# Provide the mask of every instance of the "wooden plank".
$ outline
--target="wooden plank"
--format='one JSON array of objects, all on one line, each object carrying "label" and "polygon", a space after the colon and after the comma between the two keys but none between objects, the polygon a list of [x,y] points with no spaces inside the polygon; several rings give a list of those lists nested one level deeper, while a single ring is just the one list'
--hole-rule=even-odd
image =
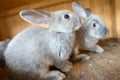
[{"label": "wooden plank", "polygon": [[55,1],[48,0],[45,0],[41,1],[28,4],[18,7],[8,10],[0,11],[0,16],[3,17],[7,17],[11,15],[14,15],[20,11],[20,10],[32,8],[38,8],[49,7],[54,5],[63,4],[63,3],[73,1],[71,0],[53,0]]},{"label": "wooden plank", "polygon": [[[39,26],[37,25],[32,25],[24,21],[19,17],[17,13],[20,11],[18,10],[29,8],[30,5],[30,8],[34,8],[42,10],[50,11],[54,11],[63,9],[67,9],[72,11],[72,7],[71,6],[72,2],[77,1],[84,5],[87,8],[91,8],[94,13],[102,17],[105,21],[110,31],[109,37],[116,37],[114,38],[120,37],[120,26],[119,28],[120,22],[119,23],[120,17],[120,9],[119,11],[120,7],[120,2],[119,0],[115,0],[115,2],[112,0],[57,0],[54,2],[50,0],[44,0],[45,1],[34,3],[33,3],[19,7],[16,8],[8,11],[8,14],[6,11],[4,15],[3,13],[5,12],[1,13],[5,18],[3,19],[6,19],[2,21],[5,23],[5,21],[7,25],[6,27],[2,26],[0,26],[2,30],[2,35],[3,33],[4,35],[5,36],[2,38],[11,37],[15,36],[18,33],[26,28],[28,28],[28,26]],[[11,33],[9,34],[8,34],[5,32],[3,32],[4,31],[6,30],[6,28],[8,29],[8,33]],[[45,2],[47,1],[47,3]],[[1,31],[0,33],[1,35]],[[51,2],[48,2],[49,1]]]},{"label": "wooden plank", "polygon": [[9,38],[9,34],[8,29],[7,27],[4,19],[0,18],[0,40],[5,40],[3,39]]},{"label": "wooden plank", "polygon": [[115,8],[115,1],[114,0],[110,0],[110,3],[111,7],[110,5],[111,11],[110,10],[111,15],[111,19],[112,23],[111,21],[112,25],[112,30],[111,28],[112,36],[115,38],[119,37],[118,36],[116,23],[116,19]]},{"label": "wooden plank", "polygon": [[36,2],[40,1],[39,2],[44,0],[1,0],[0,3],[0,12],[2,10],[6,10],[10,9],[21,6],[27,4]]},{"label": "wooden plank", "polygon": [[115,13],[116,17],[115,15],[116,19],[116,27],[118,38],[120,38],[120,0],[115,0]]}]

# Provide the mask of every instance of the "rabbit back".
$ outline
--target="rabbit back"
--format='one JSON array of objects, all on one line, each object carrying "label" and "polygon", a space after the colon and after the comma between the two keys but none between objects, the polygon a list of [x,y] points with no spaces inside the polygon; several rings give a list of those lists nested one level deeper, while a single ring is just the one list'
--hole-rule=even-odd
[{"label": "rabbit back", "polygon": [[[44,55],[42,53],[42,49],[45,50],[43,48],[48,48],[45,46],[49,46],[46,44],[43,45],[41,44],[47,42],[46,40],[41,40],[44,38],[38,36],[41,36],[46,37],[44,36],[46,31],[47,31],[47,29],[39,27],[32,27],[22,32],[15,37],[9,44],[6,50],[5,55],[6,62],[8,65],[8,66],[22,70],[28,70],[28,72],[30,67],[31,69],[37,67],[33,64],[40,64],[40,60],[41,62],[43,61],[47,61],[43,59],[45,59],[45,56],[46,58],[47,60],[47,56],[46,57],[45,55],[46,50],[45,52],[44,50]],[[47,64],[50,62],[47,62],[51,60],[49,60],[45,63]],[[44,33],[41,32],[44,30]],[[42,45],[42,47],[40,46]],[[39,58],[40,57],[42,58]]]}]

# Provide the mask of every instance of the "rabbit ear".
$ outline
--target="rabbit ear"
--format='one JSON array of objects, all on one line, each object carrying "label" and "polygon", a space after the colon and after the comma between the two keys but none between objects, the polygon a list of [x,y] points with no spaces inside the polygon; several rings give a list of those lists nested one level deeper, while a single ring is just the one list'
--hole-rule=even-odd
[{"label": "rabbit ear", "polygon": [[22,12],[21,10],[19,14],[22,19],[30,23],[40,24],[43,23],[49,23],[50,20],[49,19],[51,15],[50,13],[42,11],[39,11],[30,9],[28,10],[23,10]]},{"label": "rabbit ear", "polygon": [[90,8],[86,8],[86,12],[88,16],[92,14],[92,12]]},{"label": "rabbit ear", "polygon": [[77,14],[81,17],[85,19],[87,18],[87,14],[85,9],[84,8],[81,4],[77,2],[73,2],[72,5],[72,9],[73,7],[74,12],[76,12],[76,14]]}]

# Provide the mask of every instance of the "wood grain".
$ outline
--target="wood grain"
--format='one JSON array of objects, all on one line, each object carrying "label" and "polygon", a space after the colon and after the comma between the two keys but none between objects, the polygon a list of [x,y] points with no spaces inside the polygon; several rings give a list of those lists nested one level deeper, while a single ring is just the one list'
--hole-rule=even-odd
[{"label": "wood grain", "polygon": [[[120,37],[120,21],[119,23],[120,17],[120,1],[118,0],[54,0],[56,1],[48,0],[42,0],[40,1],[31,3],[24,5],[20,5],[22,6],[12,8],[8,10],[5,9],[5,10],[0,11],[1,17],[3,14],[4,18],[5,19],[1,19],[0,21],[2,21],[2,25],[0,26],[0,40],[6,39],[7,38],[11,38],[13,37],[20,32],[27,28],[31,26],[38,26],[40,25],[36,25],[30,24],[24,21],[19,17],[18,12],[23,9],[29,8],[33,8],[41,10],[50,11],[54,11],[58,10],[67,9],[71,11],[73,11],[71,6],[72,2],[77,1],[84,5],[87,8],[91,8],[92,11],[96,14],[102,17],[106,23],[106,26],[107,24],[109,31],[110,29],[109,34],[110,35],[106,37],[113,37],[117,38]],[[28,0],[25,2],[27,3]],[[5,25],[5,26],[1,26],[3,25]]]},{"label": "wood grain", "polygon": [[113,27],[115,27],[117,31],[116,30],[117,34],[117,37],[120,37],[120,1],[119,0],[115,0],[115,16],[116,22],[116,26]]},{"label": "wood grain", "polygon": [[1,18],[0,19],[0,40],[1,40],[5,39],[9,37],[9,32],[7,26],[5,22],[5,19]]}]

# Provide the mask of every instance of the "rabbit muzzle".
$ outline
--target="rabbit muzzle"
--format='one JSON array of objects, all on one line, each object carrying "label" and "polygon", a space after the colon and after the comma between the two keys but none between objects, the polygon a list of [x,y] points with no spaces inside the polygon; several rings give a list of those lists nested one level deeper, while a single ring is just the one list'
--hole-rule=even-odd
[{"label": "rabbit muzzle", "polygon": [[109,30],[105,27],[103,30],[103,35],[106,36],[109,34]]},{"label": "rabbit muzzle", "polygon": [[110,31],[106,28],[108,27],[105,27],[101,29],[98,35],[99,35],[100,38],[103,38],[107,36],[109,32]]}]

